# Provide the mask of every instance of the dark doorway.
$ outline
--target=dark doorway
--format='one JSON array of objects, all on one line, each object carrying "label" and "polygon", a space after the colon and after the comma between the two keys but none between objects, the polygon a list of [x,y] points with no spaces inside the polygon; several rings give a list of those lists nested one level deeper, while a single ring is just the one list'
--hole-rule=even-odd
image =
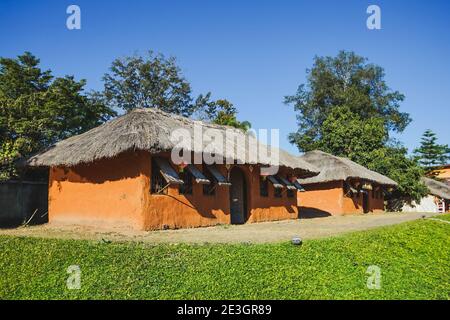
[{"label": "dark doorway", "polygon": [[369,211],[369,196],[367,191],[364,191],[363,194],[362,204],[363,206],[363,211],[364,213],[368,213]]},{"label": "dark doorway", "polygon": [[231,221],[232,224],[241,224],[245,223],[247,216],[247,201],[246,197],[247,191],[244,173],[238,167],[234,167],[231,171],[230,176],[230,184],[231,182],[230,191],[230,199]]}]

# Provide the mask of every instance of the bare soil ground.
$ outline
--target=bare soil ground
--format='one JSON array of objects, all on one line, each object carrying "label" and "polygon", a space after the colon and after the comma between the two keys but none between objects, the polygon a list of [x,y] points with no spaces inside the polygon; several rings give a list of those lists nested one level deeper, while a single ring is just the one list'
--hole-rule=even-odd
[{"label": "bare soil ground", "polygon": [[223,225],[211,227],[173,230],[149,231],[140,231],[128,229],[117,229],[81,226],[48,224],[37,226],[22,227],[13,229],[0,229],[0,235],[7,235],[31,237],[66,239],[81,239],[99,241],[114,241],[125,242],[129,241],[142,242],[150,244],[169,243],[261,243],[287,241],[296,236],[306,239],[327,237],[360,230],[364,230],[382,226],[391,225],[437,215],[436,213],[386,213],[380,214],[355,215],[336,217],[331,216],[321,218],[290,220],[256,223],[240,225]]}]

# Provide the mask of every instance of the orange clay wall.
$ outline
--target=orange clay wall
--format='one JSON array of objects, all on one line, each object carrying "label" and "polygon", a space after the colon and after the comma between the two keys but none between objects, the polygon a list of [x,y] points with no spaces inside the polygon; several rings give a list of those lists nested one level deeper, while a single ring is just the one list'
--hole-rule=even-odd
[{"label": "orange clay wall", "polygon": [[[150,194],[151,158],[148,152],[129,152],[112,159],[103,160],[90,164],[67,168],[51,168],[49,186],[49,221],[62,223],[130,227],[143,230],[195,227],[230,223],[229,186],[217,186],[215,195],[207,196],[203,195],[202,185],[194,183],[192,195],[180,195],[177,186],[169,186],[167,195]],[[298,218],[297,201],[296,197],[288,198],[285,191],[282,198],[275,198],[273,187],[269,183],[269,197],[259,197],[259,170],[256,166],[251,172],[248,166],[240,166],[245,175],[247,187],[247,194],[248,222],[256,222],[294,218]],[[218,167],[224,176],[228,177],[228,170],[222,165]]]},{"label": "orange clay wall", "polygon": [[[298,210],[296,197],[297,191],[292,198],[288,197],[285,187],[283,190],[282,197],[278,198],[274,196],[275,189],[271,183],[268,184],[268,196],[264,197],[260,195],[260,188],[259,184],[260,178],[260,173],[259,168],[255,168],[251,173],[247,166],[243,167],[241,166],[246,176],[247,180],[250,180],[247,183],[250,194],[248,196],[250,206],[249,207],[249,213],[248,222],[255,222],[270,221],[290,219],[298,219]],[[279,175],[284,175],[285,171],[281,168],[280,169]]]},{"label": "orange clay wall", "polygon": [[[361,193],[359,193],[355,196],[344,196],[344,189],[341,189],[342,195],[342,214],[353,214],[364,213],[362,204],[363,202],[363,197]],[[369,199],[369,205],[370,203],[370,199]]]},{"label": "orange clay wall", "polygon": [[[168,190],[168,194],[150,194],[151,160],[150,154],[145,154],[145,162],[148,164],[145,169],[146,180],[145,193],[145,204],[143,214],[143,229],[148,230],[168,228],[184,228],[215,225],[220,223],[227,224],[230,222],[230,215],[228,186],[217,186],[214,195],[203,196],[203,186],[194,182],[192,195],[187,195],[179,194],[178,186],[169,186]],[[220,166],[219,169],[225,176],[224,166]],[[164,156],[170,157],[166,153]],[[197,166],[200,170],[202,166]]]},{"label": "orange clay wall", "polygon": [[[306,185],[304,185],[306,192],[298,192],[298,203],[301,218],[303,213],[308,214],[325,216],[332,215],[359,214],[363,214],[363,198],[362,194],[352,197],[344,196],[343,181],[337,181],[335,182],[321,183]],[[373,195],[373,191],[369,191],[369,211],[375,213],[384,212],[384,198],[375,198]]]},{"label": "orange clay wall", "polygon": [[300,212],[300,219],[303,214],[310,215],[308,214],[314,215],[316,214],[321,216],[334,215],[343,215],[343,186],[342,182],[338,181],[336,182],[320,183],[307,185],[303,185],[306,191],[298,193],[298,204]]},{"label": "orange clay wall", "polygon": [[[230,220],[229,186],[217,186],[215,195],[208,196],[203,194],[202,185],[194,183],[192,195],[187,195],[179,194],[177,186],[170,186],[167,195],[156,195],[146,191],[146,205],[144,211],[144,221],[143,228],[147,230],[167,228],[184,228],[204,226],[209,226],[219,224],[230,224]],[[251,172],[249,166],[238,165],[243,171],[245,176],[247,188],[247,205],[248,217],[247,222],[256,222],[277,220],[295,218],[299,217],[296,202],[296,197],[290,198],[284,193],[282,198],[275,198],[273,188],[269,183],[269,197],[260,197],[259,192],[259,170],[255,165]],[[217,166],[223,175],[228,178],[228,171],[224,165]],[[149,165],[145,174],[151,177]],[[150,190],[150,185],[148,185],[145,190]],[[150,163],[150,156],[148,156],[148,163]],[[146,182],[150,184],[150,178]],[[200,170],[202,166],[197,166]]]},{"label": "orange clay wall", "polygon": [[128,153],[113,159],[103,160],[87,165],[80,165],[69,169],[63,168],[51,168],[49,180],[49,222],[77,224],[100,225],[141,228],[142,222],[142,211],[147,177],[143,173],[147,164],[141,153]]},{"label": "orange clay wall", "polygon": [[[343,196],[343,211],[342,209],[343,214],[351,214],[364,213],[363,208],[363,197],[361,193],[356,196]],[[375,192],[369,190],[368,195],[369,199],[368,200],[369,207],[368,208],[369,212],[375,213],[379,213],[384,212],[384,197],[378,198],[375,197]]]}]

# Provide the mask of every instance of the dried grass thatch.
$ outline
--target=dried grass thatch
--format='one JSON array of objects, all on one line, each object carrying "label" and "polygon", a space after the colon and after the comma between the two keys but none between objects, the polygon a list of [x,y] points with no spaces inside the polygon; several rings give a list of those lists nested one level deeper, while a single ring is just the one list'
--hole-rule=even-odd
[{"label": "dried grass thatch", "polygon": [[450,186],[442,182],[430,178],[422,177],[422,182],[426,185],[428,189],[430,194],[446,200],[450,200]]},{"label": "dried grass thatch", "polygon": [[[222,154],[213,152],[218,156],[249,164],[276,165],[300,170],[307,176],[317,175],[319,171],[316,167],[283,150],[271,148],[257,141],[255,137],[238,129],[197,121],[177,115],[169,114],[160,110],[152,108],[153,109],[138,109],[110,121],[84,133],[59,142],[40,153],[28,159],[27,164],[31,166],[62,166],[69,167],[84,163],[89,163],[101,159],[114,157],[123,152],[131,150],[146,150],[153,154],[172,150],[175,145],[170,138],[172,131],[176,129],[184,129],[185,136],[189,135],[192,140],[191,146],[194,146],[194,125],[200,126],[205,136],[213,138],[213,143],[204,140],[200,150],[205,151],[206,146],[215,145],[214,134],[219,132],[224,142],[231,139],[224,132],[232,133],[232,138],[238,138],[245,139],[245,145],[239,144],[235,146],[234,156],[230,157],[228,153]],[[274,155],[273,151],[279,151],[279,162],[274,156],[264,160],[253,161],[251,157],[254,153],[255,147],[268,151],[268,155]],[[205,130],[218,129],[210,134]],[[194,147],[185,149],[193,152]]]},{"label": "dried grass thatch", "polygon": [[397,186],[397,183],[391,179],[385,176],[364,167],[346,158],[335,156],[318,150],[314,150],[306,153],[299,158],[318,167],[320,171],[319,175],[309,178],[299,180],[301,184],[321,183],[335,181],[345,181],[352,178],[357,179],[365,180],[383,185],[392,186]]}]

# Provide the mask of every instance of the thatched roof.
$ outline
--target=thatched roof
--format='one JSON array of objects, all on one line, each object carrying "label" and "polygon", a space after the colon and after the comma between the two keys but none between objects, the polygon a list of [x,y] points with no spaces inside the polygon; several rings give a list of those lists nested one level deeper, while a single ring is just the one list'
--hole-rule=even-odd
[{"label": "thatched roof", "polygon": [[[114,157],[123,152],[131,150],[146,150],[153,154],[172,150],[175,145],[170,139],[172,131],[176,129],[183,129],[183,136],[189,136],[192,142],[187,151],[193,151],[194,127],[201,127],[203,135],[214,138],[214,133],[209,134],[206,130],[213,129],[221,135],[224,143],[238,137],[246,141],[245,145],[236,144],[232,159],[243,163],[267,165],[275,165],[302,170],[305,175],[310,176],[319,172],[316,167],[283,150],[279,150],[279,161],[274,157],[256,161],[252,159],[257,148],[268,151],[268,155],[275,155],[270,152],[278,150],[267,146],[257,141],[255,137],[238,129],[197,121],[184,117],[167,113],[154,108],[138,109],[116,118],[84,133],[61,141],[40,153],[30,158],[26,163],[31,166],[64,166],[68,167],[83,163],[89,163],[101,159]],[[203,141],[203,145],[199,148],[204,151],[207,146],[211,147],[211,141]],[[215,151],[216,156],[230,156],[224,151],[225,155]],[[225,135],[225,128],[228,134],[232,133],[232,137]]]},{"label": "thatched roof", "polygon": [[422,181],[427,187],[429,191],[429,193],[433,195],[443,199],[450,200],[450,187],[446,184],[436,180],[429,178],[424,177],[423,176]]},{"label": "thatched roof", "polygon": [[318,150],[314,150],[306,153],[299,158],[313,164],[320,169],[320,174],[311,178],[299,179],[300,184],[307,184],[328,182],[335,181],[345,181],[352,178],[370,181],[381,185],[396,186],[396,182],[385,176],[364,167],[346,158],[335,156]]}]

